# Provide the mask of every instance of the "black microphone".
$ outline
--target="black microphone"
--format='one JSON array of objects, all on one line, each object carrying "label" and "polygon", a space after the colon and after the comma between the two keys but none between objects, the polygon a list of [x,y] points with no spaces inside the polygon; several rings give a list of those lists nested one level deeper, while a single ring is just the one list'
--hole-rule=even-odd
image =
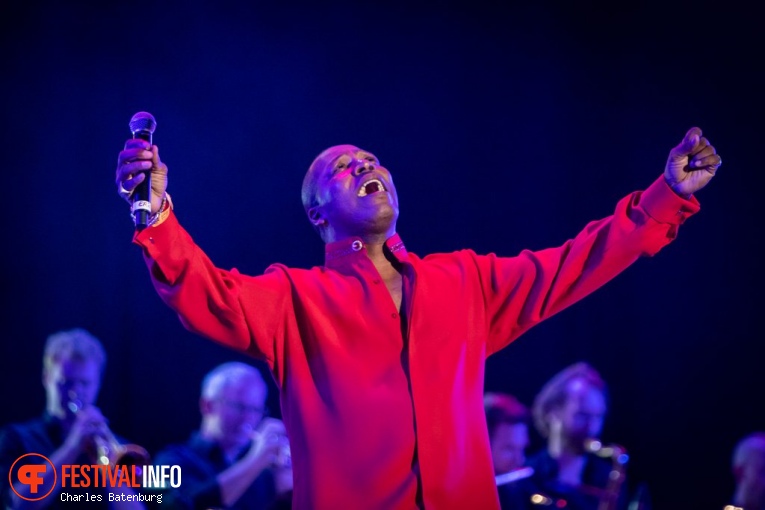
[{"label": "black microphone", "polygon": [[[135,225],[138,230],[142,230],[147,227],[151,211],[150,192],[151,194],[151,175],[150,171],[144,171],[145,178],[134,190],[131,210],[134,218]],[[156,128],[156,121],[152,114],[145,112],[138,112],[130,119],[129,126],[134,139],[141,139],[148,142],[152,146],[152,136]]]}]

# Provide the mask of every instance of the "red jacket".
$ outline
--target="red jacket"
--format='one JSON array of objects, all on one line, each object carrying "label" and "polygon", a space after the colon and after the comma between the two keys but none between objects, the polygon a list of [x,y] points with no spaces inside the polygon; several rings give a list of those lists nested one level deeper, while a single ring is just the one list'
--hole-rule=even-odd
[{"label": "red jacket", "polygon": [[530,327],[579,300],[615,276],[642,255],[653,255],[675,237],[678,225],[699,209],[696,199],[682,200],[660,178],[643,192],[636,192],[619,201],[613,216],[588,224],[577,237],[556,248],[505,257],[479,255],[469,250],[419,257],[407,251],[397,234],[386,245],[404,267],[404,321],[359,239],[348,239],[326,245],[326,266],[295,270],[275,263],[260,277],[217,268],[171,214],[165,222],[136,234],[134,242],[142,247],[157,291],[189,330],[267,362],[281,390],[281,409],[292,447],[295,509],[414,509],[419,498],[427,509],[499,509],[482,401],[485,358],[507,345]]}]

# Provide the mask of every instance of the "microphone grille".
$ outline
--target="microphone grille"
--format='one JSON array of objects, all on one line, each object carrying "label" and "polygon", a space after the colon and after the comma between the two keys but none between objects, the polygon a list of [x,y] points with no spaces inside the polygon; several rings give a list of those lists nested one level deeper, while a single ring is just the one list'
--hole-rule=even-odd
[{"label": "microphone grille", "polygon": [[155,131],[157,123],[153,115],[147,112],[137,112],[131,119],[129,125],[132,134],[139,132],[147,132],[151,134]]}]

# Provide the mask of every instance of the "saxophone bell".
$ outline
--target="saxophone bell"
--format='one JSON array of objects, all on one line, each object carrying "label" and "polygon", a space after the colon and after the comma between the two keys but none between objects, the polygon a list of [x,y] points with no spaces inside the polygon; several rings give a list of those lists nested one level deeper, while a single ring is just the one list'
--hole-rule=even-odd
[{"label": "saxophone bell", "polygon": [[625,479],[626,469],[626,465],[629,459],[626,449],[622,445],[612,444],[604,445],[597,439],[587,439],[584,443],[584,450],[603,459],[610,459],[612,464],[607,486],[600,492],[598,510],[614,510],[617,506],[618,501],[621,488]]}]

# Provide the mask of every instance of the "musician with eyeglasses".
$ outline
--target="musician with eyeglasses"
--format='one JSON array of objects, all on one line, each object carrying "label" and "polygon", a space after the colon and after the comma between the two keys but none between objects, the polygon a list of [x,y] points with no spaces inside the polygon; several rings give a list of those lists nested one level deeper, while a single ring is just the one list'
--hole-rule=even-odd
[{"label": "musician with eyeglasses", "polygon": [[199,404],[201,423],[185,443],[167,446],[154,456],[155,465],[179,465],[182,471],[182,482],[179,488],[165,490],[161,508],[165,510],[211,508],[262,510],[272,510],[291,507],[292,473],[290,450],[283,421],[268,416],[266,404],[268,388],[261,374],[255,367],[239,362],[227,362],[215,367],[203,379]]},{"label": "musician with eyeglasses", "polygon": [[[53,333],[48,337],[44,349],[42,379],[46,395],[46,408],[41,416],[31,420],[7,425],[0,432],[0,488],[3,507],[12,509],[35,508],[111,508],[121,510],[142,510],[146,507],[139,501],[129,501],[137,496],[134,490],[125,484],[108,488],[91,486],[86,488],[67,486],[62,488],[62,476],[58,476],[56,486],[51,494],[37,501],[29,501],[23,498],[35,499],[30,485],[17,482],[9,486],[9,473],[16,459],[25,454],[34,453],[46,456],[55,467],[56,473],[61,474],[61,465],[86,465],[103,464],[120,460],[115,458],[102,458],[99,448],[107,440],[112,448],[131,444],[110,430],[107,420],[95,404],[97,399],[106,362],[106,354],[102,343],[86,329],[76,328]],[[126,496],[124,501],[109,501],[107,493]]]}]

